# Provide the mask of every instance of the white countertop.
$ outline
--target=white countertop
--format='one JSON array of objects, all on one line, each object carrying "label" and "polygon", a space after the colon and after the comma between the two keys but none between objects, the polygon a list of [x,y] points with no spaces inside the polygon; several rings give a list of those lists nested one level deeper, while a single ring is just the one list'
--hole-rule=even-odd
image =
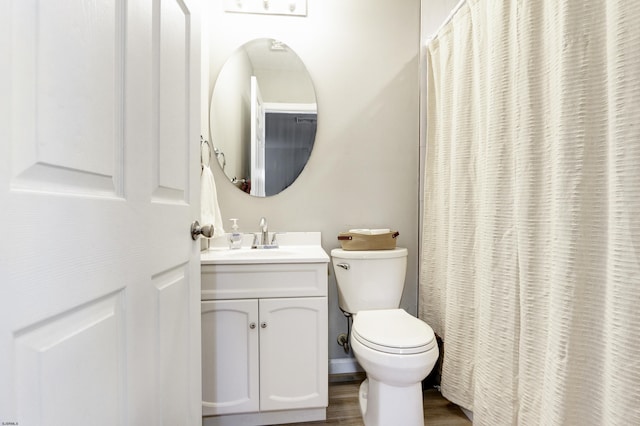
[{"label": "white countertop", "polygon": [[330,259],[320,244],[321,238],[321,232],[287,232],[277,234],[278,248],[258,249],[252,249],[253,234],[244,234],[243,243],[241,249],[228,249],[228,235],[211,240],[210,249],[201,252],[201,265],[240,264],[296,263],[328,263]]}]

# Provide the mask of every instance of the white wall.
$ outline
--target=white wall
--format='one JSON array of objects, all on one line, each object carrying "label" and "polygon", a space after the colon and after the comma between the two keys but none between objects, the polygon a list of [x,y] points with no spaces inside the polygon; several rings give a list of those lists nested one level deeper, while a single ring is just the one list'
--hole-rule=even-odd
[{"label": "white wall", "polygon": [[314,88],[305,70],[292,70],[285,72],[279,70],[254,68],[254,72],[260,84],[260,89],[264,102],[279,103],[291,103],[312,104],[316,101]]},{"label": "white wall", "polygon": [[[401,306],[415,315],[417,308],[420,120],[420,0],[308,0],[308,17],[288,17],[223,13],[222,2],[212,2],[209,13],[211,89],[226,59],[240,46],[251,39],[265,37],[280,39],[294,49],[306,65],[315,86],[318,105],[318,129],[314,149],[309,162],[296,182],[279,195],[262,199],[247,196],[229,183],[219,168],[214,169],[223,218],[238,217],[242,232],[257,232],[260,216],[267,217],[270,229],[277,231],[321,231],[326,252],[339,245],[336,237],[339,232],[356,227],[390,227],[400,231],[399,244],[410,250],[405,289]],[[346,331],[346,322],[338,308],[334,274],[330,267],[329,286],[329,358],[340,358],[346,356],[336,342],[337,335]]]}]

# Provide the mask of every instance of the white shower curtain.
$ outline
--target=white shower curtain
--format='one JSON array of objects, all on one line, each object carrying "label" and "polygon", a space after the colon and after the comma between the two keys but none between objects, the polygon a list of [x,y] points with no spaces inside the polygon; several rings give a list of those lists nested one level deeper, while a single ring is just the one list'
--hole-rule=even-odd
[{"label": "white shower curtain", "polygon": [[473,411],[476,425],[640,425],[640,0],[468,0],[428,44],[428,85],[427,137],[420,298],[420,315],[444,340],[441,393],[452,401]]}]

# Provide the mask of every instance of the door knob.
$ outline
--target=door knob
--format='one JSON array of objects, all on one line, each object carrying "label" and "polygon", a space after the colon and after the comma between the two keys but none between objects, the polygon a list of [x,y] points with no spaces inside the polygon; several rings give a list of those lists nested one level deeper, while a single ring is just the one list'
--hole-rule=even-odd
[{"label": "door knob", "polygon": [[191,236],[193,240],[197,240],[200,235],[201,235],[207,238],[212,238],[214,231],[214,226],[210,224],[201,226],[197,220],[192,223],[190,228]]}]

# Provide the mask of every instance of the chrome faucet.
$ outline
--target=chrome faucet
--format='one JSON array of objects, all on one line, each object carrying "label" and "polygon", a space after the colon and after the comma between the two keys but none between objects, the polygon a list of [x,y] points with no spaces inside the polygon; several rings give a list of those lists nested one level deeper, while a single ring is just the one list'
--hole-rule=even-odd
[{"label": "chrome faucet", "polygon": [[268,241],[268,228],[267,221],[265,217],[260,218],[260,224],[259,224],[261,232],[261,245],[264,246],[269,244]]},{"label": "chrome faucet", "polygon": [[259,224],[261,232],[254,234],[253,242],[251,247],[254,249],[269,249],[278,248],[279,246],[276,240],[277,233],[273,233],[271,242],[269,242],[269,235],[267,221],[266,217],[262,217]]}]

